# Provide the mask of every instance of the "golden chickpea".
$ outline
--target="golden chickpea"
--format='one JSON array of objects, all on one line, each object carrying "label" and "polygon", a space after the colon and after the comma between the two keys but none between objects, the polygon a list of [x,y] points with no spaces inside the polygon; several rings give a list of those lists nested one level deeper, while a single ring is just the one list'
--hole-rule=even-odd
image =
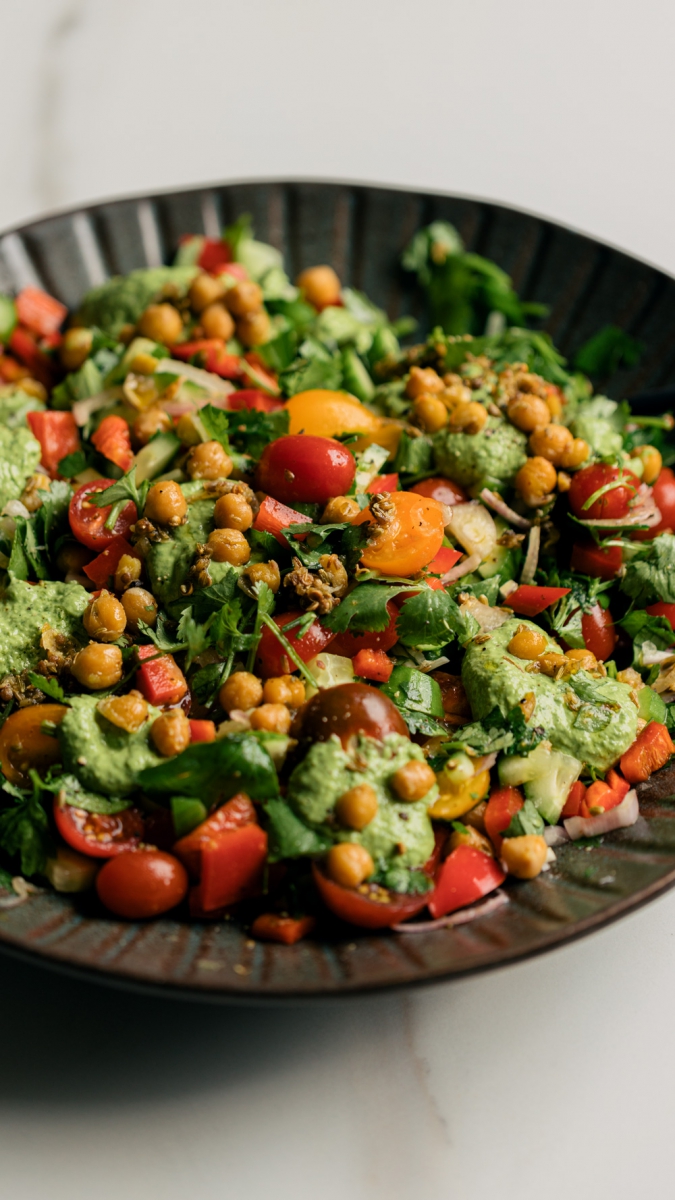
[{"label": "golden chickpea", "polygon": [[528,458],[519,470],[515,479],[515,487],[527,505],[533,508],[541,505],[548,495],[556,485],[557,477],[555,469],[548,460],[540,456]]},{"label": "golden chickpea", "polygon": [[201,314],[201,324],[206,338],[220,338],[227,341],[233,337],[235,330],[234,321],[229,311],[222,302],[217,302],[207,306]]},{"label": "golden chickpea", "polygon": [[254,674],[244,671],[239,671],[232,674],[221,687],[219,693],[219,702],[224,711],[242,710],[246,711],[261,704],[263,697],[263,686],[260,680]]},{"label": "golden chickpea", "polygon": [[564,654],[551,651],[547,651],[540,655],[537,660],[542,673],[553,678],[561,676],[565,671],[568,665],[568,660]]},{"label": "golden chickpea", "polygon": [[147,719],[148,711],[147,702],[139,691],[133,690],[123,695],[106,697],[98,702],[97,709],[108,721],[129,733],[134,733],[138,731]]},{"label": "golden chickpea", "polygon": [[94,642],[90,642],[88,646],[83,649],[76,655],[71,668],[73,675],[80,685],[91,690],[102,690],[116,685],[122,677],[123,669],[122,653],[119,647]]},{"label": "golden chickpea", "polygon": [[267,679],[263,686],[263,699],[266,704],[280,704],[295,708],[303,704],[305,700],[305,685],[302,680],[296,678],[289,674]]},{"label": "golden chickpea", "polygon": [[539,835],[525,835],[519,837],[505,838],[502,845],[501,858],[508,872],[520,879],[532,879],[539,875],[546,861],[548,853],[548,848],[544,838]]},{"label": "golden chickpea", "polygon": [[244,345],[250,347],[264,344],[269,340],[271,329],[269,316],[266,311],[262,310],[250,313],[238,319],[236,327],[237,336]]},{"label": "golden chickpea", "polygon": [[183,524],[187,514],[188,506],[186,498],[177,482],[170,480],[153,484],[148,492],[144,509],[144,516],[152,522],[173,527]]},{"label": "golden chickpea", "polygon": [[291,724],[291,715],[287,706],[283,704],[271,703],[264,703],[250,714],[251,729],[284,734],[288,734]]},{"label": "golden chickpea", "polygon": [[220,300],[224,293],[224,285],[221,278],[212,276],[207,273],[203,273],[196,276],[189,289],[189,299],[192,310],[199,314],[210,305]]},{"label": "golden chickpea", "polygon": [[544,634],[525,625],[520,625],[507,647],[508,652],[521,659],[535,660],[544,652],[548,643]]},{"label": "golden chickpea", "polygon": [[427,433],[435,433],[444,427],[448,420],[448,414],[445,406],[439,397],[429,394],[423,394],[416,398],[413,404],[413,417],[417,424]]},{"label": "golden chickpea", "polygon": [[535,429],[529,439],[529,445],[533,455],[540,455],[557,467],[561,467],[567,452],[571,449],[574,440],[572,434],[564,425],[549,423],[548,425]]},{"label": "golden chickpea", "polygon": [[94,553],[86,547],[78,543],[72,542],[66,542],[58,552],[56,561],[59,569],[63,574],[81,574],[84,566],[93,560]]},{"label": "golden chickpea", "polygon": [[567,469],[574,469],[581,466],[588,458],[590,454],[590,448],[587,442],[582,438],[574,438],[572,443],[565,452],[559,465]]},{"label": "golden chickpea", "polygon": [[67,371],[75,371],[82,365],[89,355],[93,341],[93,334],[91,330],[86,328],[73,328],[66,331],[59,349],[59,354],[62,364]]},{"label": "golden chickpea", "polygon": [[123,554],[119,560],[114,576],[114,587],[115,591],[120,592],[126,591],[131,585],[140,579],[141,571],[141,563],[139,559],[132,555]]},{"label": "golden chickpea", "polygon": [[266,563],[259,563],[251,564],[245,568],[242,574],[254,588],[258,584],[265,583],[276,594],[281,584],[280,572],[277,564],[273,559]]},{"label": "golden chickpea", "polygon": [[205,479],[211,481],[228,478],[233,468],[232,460],[218,441],[208,441],[192,447],[188,454],[186,462],[186,470],[191,479]]},{"label": "golden chickpea", "polygon": [[554,385],[548,385],[546,389],[545,401],[549,411],[551,420],[556,421],[562,416],[564,398],[559,388]]},{"label": "golden chickpea", "polygon": [[341,286],[339,278],[332,267],[325,265],[320,265],[305,270],[297,277],[296,284],[301,290],[306,300],[319,310],[336,303],[341,297]]},{"label": "golden chickpea", "polygon": [[[494,852],[492,844],[489,839],[484,834],[474,827],[470,826],[465,826],[465,831],[456,830],[452,833],[449,844],[451,851],[463,845],[468,845],[494,858]],[[462,823],[464,823],[465,818],[462,818]]]},{"label": "golden chickpea", "polygon": [[406,395],[412,400],[424,394],[437,394],[444,391],[444,382],[433,368],[421,368],[413,365],[406,383]]},{"label": "golden chickpea", "polygon": [[562,494],[570,490],[571,484],[571,476],[566,472],[562,471],[558,471],[557,476],[557,485],[558,491]]},{"label": "golden chickpea", "polygon": [[151,628],[156,624],[158,609],[157,603],[149,591],[141,587],[130,587],[122,595],[121,602],[126,615],[129,628],[135,632],[138,628],[138,624],[141,620]]},{"label": "golden chickpea", "polygon": [[214,510],[214,521],[217,528],[232,529],[238,530],[243,532],[249,529],[253,523],[253,512],[251,507],[242,495],[235,492],[221,496],[216,502]]},{"label": "golden chickpea", "polygon": [[472,401],[472,392],[470,388],[458,381],[444,388],[443,392],[440,393],[440,398],[450,413],[458,406]]},{"label": "golden chickpea", "polygon": [[182,334],[183,324],[180,314],[175,307],[167,303],[149,305],[142,315],[138,324],[139,332],[144,336],[163,345],[170,345],[176,342]]},{"label": "golden chickpea", "polygon": [[519,393],[509,401],[507,407],[507,415],[510,421],[520,430],[529,433],[541,426],[544,426],[550,422],[550,413],[545,401],[531,394]]},{"label": "golden chickpea", "polygon": [[251,552],[250,547],[243,533],[236,529],[222,528],[213,531],[209,536],[207,542],[214,562],[223,563],[228,563],[234,566],[239,566],[248,562]]},{"label": "golden chickpea", "polygon": [[83,623],[86,631],[90,637],[102,642],[115,642],[125,630],[127,619],[123,606],[112,593],[104,589],[97,598],[91,600],[83,615]]},{"label": "golden chickpea", "polygon": [[152,741],[159,754],[165,757],[171,757],[177,755],[187,748],[191,740],[190,723],[182,708],[173,708],[157,717],[151,726],[150,735]]},{"label": "golden chickpea", "polygon": [[230,312],[238,319],[248,314],[257,312],[261,310],[263,301],[262,291],[259,285],[250,280],[244,280],[236,284],[225,292],[224,301]]},{"label": "golden chickpea", "polygon": [[144,446],[159,432],[163,433],[171,430],[173,426],[170,416],[157,405],[151,405],[136,418],[132,425],[132,434],[136,445]]},{"label": "golden chickpea", "polygon": [[658,449],[650,445],[643,445],[634,450],[634,455],[642,460],[643,468],[643,482],[649,485],[653,484],[660,474],[662,467],[662,457]]},{"label": "golden chickpea", "polygon": [[335,814],[339,822],[345,827],[360,831],[373,821],[378,812],[378,799],[374,788],[368,784],[360,784],[351,788],[339,797],[335,806]]},{"label": "golden chickpea", "polygon": [[321,520],[323,524],[342,523],[350,522],[352,518],[358,515],[360,511],[358,503],[350,497],[344,496],[338,496],[330,499],[325,508]]},{"label": "golden chickpea", "polygon": [[326,865],[328,875],[335,882],[344,887],[356,888],[374,873],[375,868],[372,858],[365,848],[356,843],[345,842],[332,847],[327,856]]},{"label": "golden chickpea", "polygon": [[596,657],[593,652],[585,648],[576,648],[566,651],[566,655],[567,659],[574,663],[578,664],[579,669],[587,671],[597,670],[598,662]]},{"label": "golden chickpea", "polygon": [[401,800],[408,802],[420,801],[427,794],[436,781],[435,773],[425,761],[411,760],[395,772],[390,780],[390,785]]},{"label": "golden chickpea", "polygon": [[448,411],[448,424],[453,431],[459,431],[471,435],[479,433],[487,422],[488,414],[486,408],[479,401],[472,401],[468,403],[459,403]]}]

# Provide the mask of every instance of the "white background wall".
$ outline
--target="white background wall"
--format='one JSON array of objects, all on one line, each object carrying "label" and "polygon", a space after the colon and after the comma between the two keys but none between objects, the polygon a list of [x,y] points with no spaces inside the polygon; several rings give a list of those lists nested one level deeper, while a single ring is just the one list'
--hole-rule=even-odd
[{"label": "white background wall", "polygon": [[[428,992],[300,1010],[221,1010],[127,996],[0,960],[0,1194],[30,1200],[185,1200],[268,1200],[410,1200],[425,1195],[463,1200],[624,1199],[672,1197],[672,1114],[675,1097],[675,897],[668,897],[585,942],[504,972]],[[121,193],[244,176],[324,176],[445,189],[504,200],[573,224],[675,272],[672,56],[675,10],[669,0],[471,0],[249,0],[235,5],[228,0],[5,0],[2,9],[0,228],[52,207]]]}]

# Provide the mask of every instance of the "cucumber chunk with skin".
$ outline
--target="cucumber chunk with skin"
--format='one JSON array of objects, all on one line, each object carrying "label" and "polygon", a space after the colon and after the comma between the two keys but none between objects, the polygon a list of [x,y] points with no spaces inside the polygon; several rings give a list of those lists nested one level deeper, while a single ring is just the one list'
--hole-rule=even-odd
[{"label": "cucumber chunk with skin", "polygon": [[501,785],[515,787],[523,785],[525,797],[533,801],[542,817],[551,824],[557,822],[570,790],[579,777],[583,764],[573,756],[552,748],[549,742],[543,741],[527,756],[503,756],[497,765]]},{"label": "cucumber chunk with skin", "polygon": [[181,442],[175,434],[168,432],[156,436],[139,451],[136,457],[136,481],[137,485],[164,472],[171,462],[180,448]]}]

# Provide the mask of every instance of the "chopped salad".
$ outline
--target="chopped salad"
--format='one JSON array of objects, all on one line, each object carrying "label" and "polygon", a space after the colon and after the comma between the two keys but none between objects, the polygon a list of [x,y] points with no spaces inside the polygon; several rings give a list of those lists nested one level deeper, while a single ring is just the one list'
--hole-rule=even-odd
[{"label": "chopped salad", "polygon": [[278,250],[256,240],[246,217],[215,239],[186,235],[172,265],[116,276],[86,295],[75,313],[35,286],[0,298],[0,887],[4,906],[47,884],[63,894],[94,890],[106,911],[133,920],[175,911],[204,921],[232,914],[253,937],[291,943],[336,919],[366,928],[425,929],[470,918],[508,897],[507,877],[525,881],[551,869],[564,842],[631,826],[640,816],[636,787],[675,754],[675,445],[672,416],[645,417],[595,391],[590,379],[639,354],[639,345],[617,328],[598,331],[571,369],[537,325],[542,307],[521,301],[499,267],[465,250],[454,228],[439,221],[417,233],[401,259],[426,295],[432,333],[415,342],[410,319],[395,321],[323,264],[289,281]]}]

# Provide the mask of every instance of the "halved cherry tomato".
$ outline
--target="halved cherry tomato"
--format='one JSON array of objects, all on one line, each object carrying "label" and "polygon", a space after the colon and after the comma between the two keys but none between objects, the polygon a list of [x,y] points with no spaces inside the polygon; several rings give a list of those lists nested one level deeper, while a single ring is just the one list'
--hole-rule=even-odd
[{"label": "halved cherry tomato", "polygon": [[111,414],[105,417],[91,437],[92,443],[102,456],[125,471],[129,469],[134,457],[131,445],[130,429],[128,423],[120,416]]},{"label": "halved cherry tomato", "polygon": [[394,663],[382,650],[362,649],[352,659],[355,675],[378,682],[386,682],[390,677],[393,671]]},{"label": "halved cherry tomato", "polygon": [[126,538],[132,525],[136,522],[138,516],[135,504],[131,501],[122,509],[115,522],[114,528],[110,530],[105,528],[105,523],[111,511],[111,506],[97,506],[89,502],[91,495],[105,490],[113,484],[114,480],[95,480],[82,484],[75,492],[69,504],[69,520],[71,531],[78,541],[94,550],[99,551],[118,537]]},{"label": "halved cherry tomato", "polygon": [[[394,507],[393,519],[382,527],[382,531],[363,552],[361,561],[365,567],[379,571],[386,575],[411,576],[426,567],[435,557],[441,548],[444,535],[444,520],[441,505],[432,498],[421,497],[411,492],[396,492],[390,494],[389,500]],[[351,523],[357,524],[373,520],[369,509],[364,509]]]},{"label": "halved cherry tomato", "polygon": [[268,837],[266,832],[257,824],[250,824],[240,828],[215,834],[201,847],[201,875],[199,885],[192,891],[191,902],[197,904],[203,912],[208,913],[218,910],[260,893],[267,854]]},{"label": "halved cherry tomato", "polygon": [[330,910],[342,920],[357,926],[373,929],[390,927],[411,918],[425,907],[430,893],[411,895],[388,892],[388,899],[383,899],[387,889],[380,889],[378,894],[383,898],[375,900],[357,890],[341,886],[327,877],[319,863],[312,863],[312,870],[314,881],[323,901]]},{"label": "halved cherry tomato", "polygon": [[193,879],[199,880],[201,872],[201,853],[204,847],[220,833],[235,830],[257,822],[256,810],[246,793],[238,793],[222,805],[205,820],[190,832],[175,843],[174,851],[184,864]]},{"label": "halved cherry tomato", "polygon": [[144,849],[129,853],[121,854],[104,865],[96,878],[96,889],[102,903],[113,913],[127,919],[142,919],[155,917],[175,907],[183,900],[187,892],[188,881],[185,869],[173,855],[156,849]]},{"label": "halved cherry tomato", "polygon": [[316,919],[310,915],[299,918],[284,917],[273,913],[265,913],[256,918],[251,928],[251,936],[255,939],[273,941],[286,945],[292,945],[312,932],[316,924]]},{"label": "halved cherry tomato", "polygon": [[66,306],[42,290],[34,287],[29,286],[22,289],[17,296],[15,301],[18,319],[26,328],[42,337],[50,335],[58,331],[68,313]]},{"label": "halved cherry tomato", "polygon": [[84,573],[100,588],[105,587],[110,577],[117,569],[120,560],[123,555],[139,558],[137,551],[124,537],[115,537],[102,551],[99,555],[83,567]]},{"label": "halved cherry tomato", "polygon": [[354,445],[359,449],[370,443],[382,425],[383,421],[348,393],[319,389],[314,389],[293,395],[286,404],[290,422],[289,429],[290,434],[303,434],[333,438],[339,435],[350,433],[360,433],[365,435],[365,439]]},{"label": "halved cherry tomato", "polygon": [[591,651],[599,661],[605,662],[611,657],[617,642],[617,636],[612,616],[609,610],[604,608],[598,603],[588,612],[583,613],[581,621],[582,633],[587,649]]},{"label": "halved cherry tomato", "polygon": [[468,497],[459,485],[444,477],[433,477],[414,484],[409,490],[423,496],[432,498],[451,507],[468,502]]},{"label": "halved cherry tomato", "polygon": [[378,689],[362,683],[346,683],[321,691],[311,699],[305,710],[303,721],[303,735],[314,741],[327,741],[334,733],[346,747],[354,737],[361,733],[382,741],[389,733],[396,733],[409,738],[407,727],[394,703]]},{"label": "halved cherry tomato", "polygon": [[577,781],[572,785],[561,813],[562,818],[566,818],[575,817],[581,815],[586,793],[586,787],[581,781]]},{"label": "halved cherry tomato", "polygon": [[190,719],[189,723],[190,727],[190,735],[192,743],[203,742],[211,742],[215,740],[216,734],[215,724],[212,720]]},{"label": "halved cherry tomato", "polygon": [[433,918],[438,918],[474,903],[503,883],[506,877],[505,873],[497,861],[490,855],[467,845],[460,845],[450,853],[441,866],[437,878],[436,885],[428,901],[429,910]]},{"label": "halved cherry tomato", "polygon": [[362,633],[353,633],[349,631],[338,633],[331,644],[331,653],[352,658],[363,650],[375,650],[386,651],[392,648],[398,639],[396,628],[399,611],[394,600],[387,603],[387,611],[389,615],[389,625],[380,632],[369,631]]},{"label": "halved cherry tomato", "polygon": [[613,579],[621,568],[622,562],[622,552],[620,546],[610,546],[606,548],[602,548],[592,543],[577,543],[573,545],[571,559],[571,570],[580,573],[607,580]]},{"label": "halved cherry tomato", "polygon": [[41,443],[41,463],[52,476],[56,475],[60,460],[80,448],[80,438],[78,428],[71,412],[61,411],[28,412],[26,419],[34,437]]},{"label": "halved cherry tomato", "polygon": [[272,412],[284,408],[284,402],[266,394],[262,391],[257,389],[242,389],[229,394],[227,408],[232,411],[238,411],[243,409],[262,412]]},{"label": "halved cherry tomato", "polygon": [[394,492],[398,490],[399,482],[399,478],[398,473],[390,473],[392,474],[377,475],[365,489],[367,494],[376,494],[386,492]]},{"label": "halved cherry tomato", "polygon": [[664,467],[652,487],[652,493],[654,501],[661,514],[661,520],[659,524],[647,530],[636,530],[633,536],[636,540],[644,541],[651,540],[662,533],[675,531],[675,474],[671,468]]},{"label": "halved cherry tomato", "polygon": [[651,774],[662,767],[675,752],[675,746],[665,725],[652,721],[642,731],[634,743],[623,755],[620,761],[621,769],[626,780],[631,784],[642,782],[649,778]]},{"label": "halved cherry tomato", "polygon": [[512,609],[516,614],[529,617],[535,617],[570,592],[569,588],[546,587],[529,585],[520,585],[517,589],[509,594],[506,600],[507,606]]},{"label": "halved cherry tomato", "polygon": [[[256,655],[256,670],[264,679],[294,672],[298,669],[295,663],[289,659],[283,646],[270,628],[265,625]],[[316,619],[303,636],[299,638],[297,626],[284,635],[303,662],[307,662],[317,654],[326,649],[335,637],[334,633],[321,625]],[[300,612],[290,612],[275,618],[276,624],[283,630],[286,625],[300,616]]]},{"label": "halved cherry tomato", "polygon": [[54,801],[53,811],[57,830],[66,843],[78,852],[99,858],[109,858],[137,848],[144,839],[144,819],[138,808],[130,808],[113,815],[92,813],[60,801],[57,794]]},{"label": "halved cherry tomato", "polygon": [[184,675],[171,654],[163,654],[157,658],[158,651],[154,645],[137,646],[137,653],[141,663],[136,673],[136,685],[149,703],[158,706],[174,705],[179,703],[187,693],[187,683]]},{"label": "halved cherry tomato", "polygon": [[257,531],[271,533],[282,546],[287,547],[289,543],[283,531],[289,526],[297,524],[307,524],[307,517],[270,496],[266,496],[261,504],[252,527]]},{"label": "halved cherry tomato", "polygon": [[669,623],[675,632],[675,603],[660,602],[647,606],[645,610],[649,615],[664,617]]},{"label": "halved cherry tomato", "polygon": [[503,840],[502,835],[508,827],[514,815],[523,807],[524,802],[521,792],[515,787],[505,787],[493,791],[489,798],[484,817],[485,829],[499,855]]},{"label": "halved cherry tomato", "polygon": [[[571,485],[568,493],[570,506],[577,517],[587,520],[621,518],[627,516],[629,511],[629,502],[636,496],[640,481],[630,472],[621,472],[622,483],[616,483],[621,475],[618,468],[609,464],[597,463],[588,467],[584,467],[573,475]],[[605,487],[609,488],[588,506],[588,502],[594,494]]]},{"label": "halved cherry tomato", "polygon": [[259,489],[270,494],[283,503],[291,505],[299,502],[324,504],[332,497],[344,495],[350,488],[354,478],[356,467],[355,458],[346,447],[332,438],[307,435],[287,435],[276,439],[265,447],[258,466],[256,480]]},{"label": "halved cherry tomato", "polygon": [[43,721],[56,725],[60,724],[68,709],[65,705],[53,704],[34,705],[20,709],[10,715],[0,729],[0,763],[4,776],[14,784],[26,784],[29,780],[29,769],[42,771],[60,760],[60,749],[58,740],[54,737],[43,733],[41,728]]}]

